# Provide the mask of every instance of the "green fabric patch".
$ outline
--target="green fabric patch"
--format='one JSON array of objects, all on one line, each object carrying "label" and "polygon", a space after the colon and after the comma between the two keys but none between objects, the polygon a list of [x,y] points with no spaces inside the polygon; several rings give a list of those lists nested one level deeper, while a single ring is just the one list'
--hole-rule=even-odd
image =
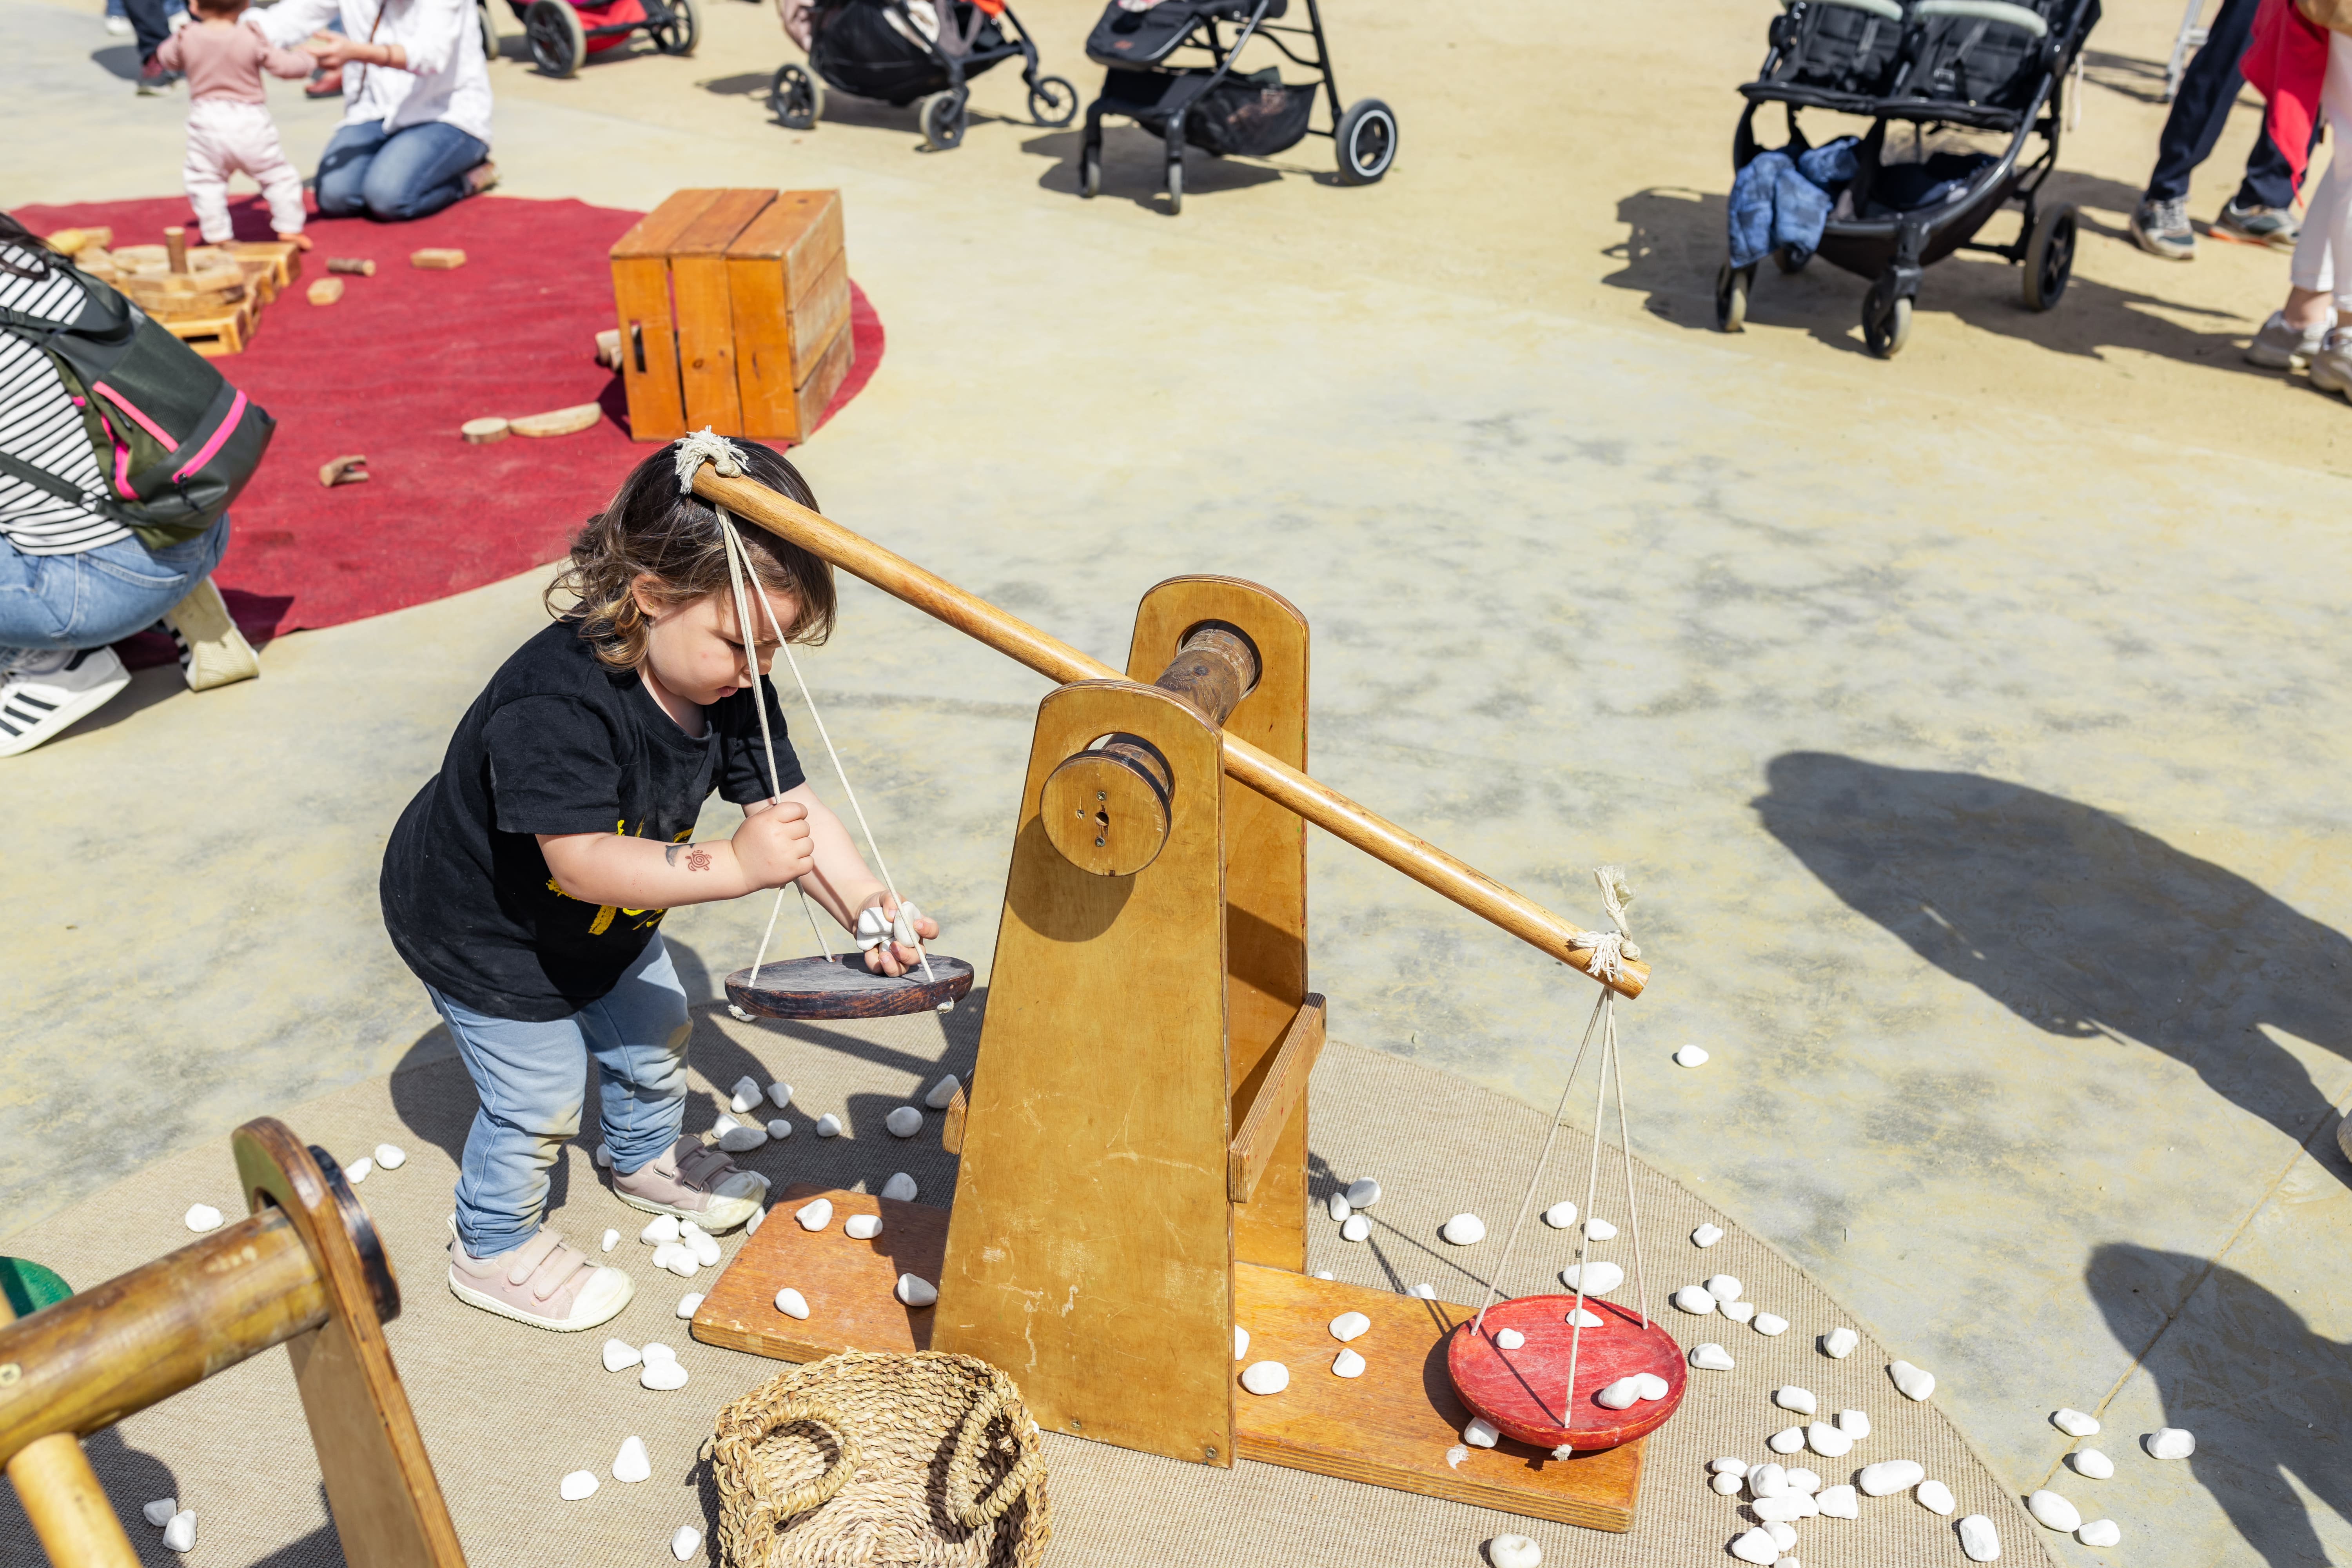
[{"label": "green fabric patch", "polygon": [[26,1259],[0,1257],[0,1293],[4,1293],[13,1314],[19,1319],[68,1298],[73,1292],[64,1279],[54,1271]]}]

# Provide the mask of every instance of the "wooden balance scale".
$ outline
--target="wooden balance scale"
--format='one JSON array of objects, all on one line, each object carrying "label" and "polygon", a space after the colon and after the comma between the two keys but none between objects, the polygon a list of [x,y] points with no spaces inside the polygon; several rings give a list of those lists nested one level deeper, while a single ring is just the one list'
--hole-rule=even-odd
[{"label": "wooden balance scale", "polygon": [[[697,1340],[798,1363],[847,1350],[964,1352],[1004,1369],[1045,1427],[1210,1467],[1244,1458],[1548,1520],[1620,1531],[1631,1528],[1645,1447],[1641,1440],[1566,1459],[1509,1438],[1447,1462],[1470,1416],[1445,1375],[1446,1338],[1471,1310],[1306,1274],[1307,1079],[1324,1038],[1324,998],[1307,992],[1305,825],[1311,821],[1582,973],[1593,936],[1307,776],[1308,626],[1297,610],[1271,590],[1230,577],[1188,576],[1159,584],[1141,601],[1123,675],[782,496],[704,465],[694,490],[1062,683],[1040,706],[1019,811],[977,1068],[949,1116],[945,1143],[961,1158],[952,1209],[795,1184],[709,1290],[690,1326]],[[870,1242],[801,1228],[789,1215],[814,1196],[886,1222]],[[1370,1319],[1366,1374],[1346,1381],[1321,1373],[1338,1349],[1327,1325],[1349,1310]],[[1276,1397],[1241,1391],[1234,1327],[1250,1332],[1249,1357],[1313,1369]],[[901,1273],[937,1282],[936,1305],[909,1310],[892,1295]],[[787,1284],[807,1298],[806,1321],[782,1316],[772,1301]],[[1638,996],[1648,971],[1629,962],[1610,984]]]}]

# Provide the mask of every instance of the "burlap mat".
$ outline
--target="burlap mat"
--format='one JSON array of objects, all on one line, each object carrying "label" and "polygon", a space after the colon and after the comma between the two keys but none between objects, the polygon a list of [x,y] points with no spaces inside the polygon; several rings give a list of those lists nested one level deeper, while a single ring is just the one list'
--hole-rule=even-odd
[{"label": "burlap mat", "polygon": [[[1769,1403],[1780,1384],[1811,1388],[1825,1411],[1864,1409],[1874,1430],[1845,1460],[1809,1459],[1832,1485],[1874,1458],[1912,1458],[2000,1528],[2006,1561],[2051,1562],[2038,1529],[1933,1403],[1914,1405],[1890,1385],[1887,1352],[1786,1259],[1673,1181],[1636,1166],[1652,1309],[1685,1345],[1714,1339],[1738,1359],[1733,1373],[1694,1373],[1684,1407],[1653,1439],[1635,1530],[1623,1535],[1578,1530],[1254,1463],[1218,1471],[1047,1434],[1055,1534],[1048,1561],[1066,1568],[1086,1564],[1476,1564],[1496,1533],[1533,1535],[1551,1564],[1727,1565],[1727,1543],[1753,1522],[1705,1486],[1704,1463],[1719,1453],[1761,1462],[1768,1436],[1799,1419]],[[656,1564],[682,1522],[710,1531],[717,1502],[698,1452],[720,1405],[778,1371],[776,1363],[694,1342],[672,1312],[692,1284],[654,1269],[635,1236],[646,1217],[614,1199],[593,1167],[593,1125],[557,1167],[554,1225],[592,1250],[607,1226],[625,1235],[610,1259],[630,1269],[640,1293],[610,1328],[571,1336],[531,1331],[461,1305],[445,1289],[444,1223],[474,1096],[461,1066],[445,1058],[289,1110],[282,1119],[347,1163],[390,1141],[411,1157],[357,1189],[382,1230],[405,1299],[389,1338],[471,1563]],[[1541,1112],[1405,1060],[1333,1042],[1315,1072],[1311,1100],[1314,1194],[1370,1173],[1384,1185],[1367,1244],[1347,1244],[1319,1210],[1310,1225],[1310,1267],[1358,1284],[1402,1289],[1426,1280],[1448,1301],[1477,1301],[1541,1135]],[[301,1568],[341,1563],[285,1354],[272,1351],[89,1441],[95,1467],[147,1562]],[[707,1130],[740,1075],[793,1083],[794,1135],[744,1158],[775,1180],[874,1188],[902,1169],[937,1203],[952,1194],[954,1162],[938,1149],[938,1115],[908,1142],[887,1134],[884,1115],[974,1058],[979,1008],[952,1015],[842,1026],[741,1025],[719,1012],[698,1016],[689,1130]],[[180,1216],[195,1201],[242,1213],[225,1139],[143,1170],[54,1223],[0,1241],[84,1288],[188,1242]],[[1811,1568],[1964,1564],[1950,1521],[1900,1496],[1865,1500],[1861,1521],[1802,1521],[1795,1553]],[[1668,1306],[1671,1290],[1720,1271],[1740,1277],[1749,1298],[1793,1325],[1780,1338]],[[678,1392],[651,1393],[599,1361],[606,1335],[674,1345],[692,1381]],[[1532,1222],[1507,1289],[1543,1292],[1572,1253],[1569,1236]],[[138,1510],[165,1494],[198,1511],[199,1543],[176,1560]],[[0,1488],[0,1565],[42,1562],[11,1490]],[[1586,1142],[1564,1133],[1541,1202],[1583,1195]],[[652,1453],[654,1478],[634,1486],[609,1479],[614,1450],[634,1433]],[[1487,1219],[1490,1240],[1465,1250],[1437,1240],[1436,1227],[1462,1210]],[[1843,1322],[1863,1333],[1862,1348],[1842,1362],[1821,1353],[1816,1337]],[[1604,1162],[1600,1214],[1626,1227],[1621,1184]],[[560,1501],[559,1479],[583,1468],[603,1482],[587,1500]],[[829,1110],[848,1128],[840,1139],[816,1140],[813,1121]],[[1728,1234],[1703,1253],[1687,1237],[1705,1220]],[[1633,1262],[1625,1237],[1604,1255]],[[1311,1376],[1281,1397],[1311,1397]]]}]

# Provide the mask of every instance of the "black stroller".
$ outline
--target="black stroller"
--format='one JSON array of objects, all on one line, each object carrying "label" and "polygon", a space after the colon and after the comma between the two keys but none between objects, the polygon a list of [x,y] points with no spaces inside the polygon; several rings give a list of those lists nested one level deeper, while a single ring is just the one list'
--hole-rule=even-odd
[{"label": "black stroller", "polygon": [[[1861,309],[1865,341],[1874,353],[1889,358],[1905,345],[1923,268],[1962,248],[2023,263],[2023,303],[2040,311],[2056,305],[2071,276],[2077,226],[2074,205],[2039,203],[2040,189],[2055,165],[2063,121],[2063,85],[2101,10],[2097,0],[1785,0],[1788,9],[1769,25],[1768,55],[1757,79],[1739,88],[1748,103],[1735,133],[1734,170],[1745,169],[1759,153],[1752,122],[1762,103],[1784,104],[1791,158],[1811,149],[1797,122],[1806,107],[1871,118],[1873,126],[1853,149],[1855,169],[1819,238],[1818,255],[1873,282]],[[2008,136],[2005,152],[1966,157],[1946,152],[1922,164],[1895,162],[1887,144],[1890,123],[1912,124],[1916,147],[1926,131],[1952,127]],[[1725,262],[1717,280],[1717,319],[1723,331],[1741,331],[1756,266]],[[2023,205],[2020,237],[2008,246],[1974,243],[1980,227],[2011,198]],[[1811,258],[1783,246],[1772,253],[1781,271],[1794,271]],[[2026,159],[2027,138],[2039,134],[2039,155]]]},{"label": "black stroller", "polygon": [[[1284,152],[1311,132],[1335,140],[1340,181],[1357,185],[1377,182],[1397,156],[1398,132],[1395,113],[1381,100],[1365,98],[1342,110],[1316,0],[1307,0],[1307,27],[1271,26],[1286,14],[1288,0],[1160,0],[1139,10],[1113,0],[1087,39],[1088,58],[1108,68],[1102,95],[1089,106],[1081,153],[1080,191],[1087,198],[1099,194],[1104,116],[1124,116],[1166,142],[1164,186],[1171,215],[1182,209],[1184,148],[1188,142],[1215,156],[1271,156]],[[1253,37],[1263,37],[1291,62],[1317,72],[1320,80],[1298,84],[1282,83],[1278,65],[1244,75],[1234,68],[1243,48]],[[1310,123],[1318,92],[1328,97],[1330,128],[1317,131]],[[1299,53],[1286,38],[1312,39],[1312,57]],[[1221,29],[1228,23],[1238,29],[1228,43]],[[1187,63],[1169,63],[1188,49]]]},{"label": "black stroller", "polygon": [[780,123],[791,130],[813,130],[822,116],[824,87],[901,107],[919,101],[918,121],[928,144],[938,151],[959,145],[968,126],[968,79],[1015,56],[1022,59],[1030,115],[1040,127],[1066,127],[1076,117],[1076,89],[1064,78],[1039,75],[1038,51],[1005,0],[819,0],[809,10],[808,66],[787,63],[777,69],[770,89],[770,107]]}]

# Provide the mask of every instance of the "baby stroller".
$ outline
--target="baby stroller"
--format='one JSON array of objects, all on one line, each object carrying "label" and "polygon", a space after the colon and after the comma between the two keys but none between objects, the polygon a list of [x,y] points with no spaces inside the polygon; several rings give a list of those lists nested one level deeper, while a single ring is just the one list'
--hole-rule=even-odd
[{"label": "baby stroller", "polygon": [[[1789,158],[1801,159],[1813,150],[1797,124],[1807,107],[1871,118],[1871,128],[1837,163],[1851,167],[1814,249],[1832,264],[1873,281],[1860,310],[1865,340],[1874,355],[1890,358],[1906,344],[1923,268],[1962,248],[2023,263],[2022,297],[2029,309],[2046,311],[2059,301],[2071,274],[2077,229],[2075,206],[2037,199],[2058,157],[2063,80],[2100,14],[2099,0],[1784,0],[1786,12],[1769,24],[1768,53],[1758,79],[1738,89],[1748,101],[1734,135],[1734,170],[1745,170],[1759,154],[1753,121],[1767,101],[1786,106]],[[2007,137],[2006,151],[1969,155],[1948,152],[1908,164],[1889,158],[1888,127],[1906,121],[1914,128],[1914,147],[1923,143],[1923,128],[1958,127]],[[1718,327],[1741,331],[1757,264],[1727,261],[1718,273],[1716,300]],[[2011,198],[2022,204],[2023,221],[2018,238],[2008,246],[1975,243],[1979,229]],[[1802,246],[1783,243],[1771,252],[1780,270],[1794,272],[1811,258]],[[2028,138],[2039,135],[2042,151],[2027,159]]]},{"label": "baby stroller", "polygon": [[[1165,142],[1164,187],[1171,215],[1182,209],[1184,148],[1188,142],[1215,156],[1271,156],[1286,151],[1311,132],[1334,139],[1340,181],[1360,185],[1380,181],[1394,162],[1399,142],[1395,114],[1382,100],[1365,98],[1342,110],[1316,0],[1307,0],[1307,27],[1271,26],[1287,11],[1286,0],[1112,0],[1088,37],[1087,56],[1108,68],[1103,93],[1089,106],[1081,153],[1080,192],[1089,199],[1100,192],[1104,117],[1115,114],[1129,119]],[[1318,73],[1319,81],[1286,85],[1276,65],[1245,76],[1235,69],[1243,47],[1255,37],[1263,37],[1290,62]],[[1318,131],[1310,123],[1318,91],[1328,98],[1330,127]],[[1312,56],[1301,54],[1286,38],[1312,39]],[[1238,28],[1229,43],[1221,30],[1226,24]]]},{"label": "baby stroller", "polygon": [[[574,5],[572,0],[505,0],[521,24],[532,59],[542,73],[556,78],[571,78],[587,57],[612,49],[639,31],[646,33],[662,55],[691,56],[698,40],[700,21],[698,0],[605,0]],[[487,53],[495,59],[498,52],[491,6],[497,0],[486,0],[478,9]]]},{"label": "baby stroller", "polygon": [[769,104],[778,121],[789,130],[814,130],[822,115],[824,87],[901,107],[919,101],[918,121],[928,145],[940,151],[959,145],[968,126],[968,79],[1011,58],[1021,58],[1031,119],[1044,128],[1066,126],[1076,117],[1076,87],[1058,76],[1040,76],[1037,50],[1006,0],[815,0],[811,5],[785,7],[787,30],[807,49],[807,68],[790,62],[779,68],[771,83]]}]

